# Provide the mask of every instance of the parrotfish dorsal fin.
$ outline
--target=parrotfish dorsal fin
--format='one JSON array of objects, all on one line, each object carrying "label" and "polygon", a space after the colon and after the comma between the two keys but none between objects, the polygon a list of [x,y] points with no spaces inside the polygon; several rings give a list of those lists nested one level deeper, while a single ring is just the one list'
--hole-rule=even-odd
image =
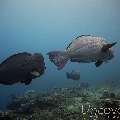
[{"label": "parrotfish dorsal fin", "polygon": [[106,52],[108,50],[110,50],[108,49],[112,47],[118,42],[114,42],[114,43],[104,45],[101,50],[102,52]]}]

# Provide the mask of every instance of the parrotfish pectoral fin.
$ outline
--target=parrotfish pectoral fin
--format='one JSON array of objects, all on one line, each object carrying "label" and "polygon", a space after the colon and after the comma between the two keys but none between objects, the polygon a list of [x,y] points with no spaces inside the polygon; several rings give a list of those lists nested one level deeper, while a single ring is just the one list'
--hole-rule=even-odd
[{"label": "parrotfish pectoral fin", "polygon": [[31,83],[32,79],[28,79],[26,80],[22,80],[19,82],[26,84],[24,85],[29,85]]},{"label": "parrotfish pectoral fin", "polygon": [[25,83],[25,80],[22,80],[19,82],[24,83]]},{"label": "parrotfish pectoral fin", "polygon": [[98,60],[95,64],[96,67],[99,67],[103,62],[104,61]]},{"label": "parrotfish pectoral fin", "polygon": [[102,52],[106,52],[108,50],[110,50],[108,49],[112,47],[116,44],[118,43],[116,42],[113,43],[104,45],[101,50]]},{"label": "parrotfish pectoral fin", "polygon": [[29,85],[31,83],[32,79],[29,79],[24,82],[26,84],[24,85]]},{"label": "parrotfish pectoral fin", "polygon": [[68,60],[68,58],[66,54],[66,52],[57,51],[53,51],[46,54],[49,56],[50,61],[54,63],[57,67],[58,70],[62,69],[64,67]]}]

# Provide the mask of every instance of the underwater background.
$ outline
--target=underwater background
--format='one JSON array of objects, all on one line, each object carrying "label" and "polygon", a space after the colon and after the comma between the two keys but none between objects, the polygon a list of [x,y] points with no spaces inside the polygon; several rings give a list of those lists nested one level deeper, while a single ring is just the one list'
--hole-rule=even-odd
[{"label": "underwater background", "polygon": [[[10,86],[0,85],[0,109],[4,109],[9,100],[11,95],[18,93],[22,93],[28,90],[42,90],[49,89],[57,87],[74,87],[78,86],[81,81],[85,81],[89,82],[91,86],[95,86],[101,83],[105,86],[104,81],[115,80],[115,83],[120,86],[120,49],[119,45],[120,35],[120,13],[119,15],[120,7],[120,1],[118,0],[58,0],[0,0],[0,63],[9,56],[15,53],[27,51],[28,52],[41,52],[44,56],[47,69],[44,74],[40,78],[34,79],[30,85],[26,86],[20,83],[16,84]],[[107,63],[102,65],[97,69],[93,63],[88,64],[68,63],[62,70],[58,71],[54,65],[48,60],[47,52],[54,50],[64,50],[71,41],[71,40],[80,35],[90,35],[88,34],[105,37],[109,43],[116,41],[118,41],[114,48],[114,58]],[[80,77],[81,77],[79,81],[73,81],[67,79],[65,73],[72,70],[80,71]]]}]

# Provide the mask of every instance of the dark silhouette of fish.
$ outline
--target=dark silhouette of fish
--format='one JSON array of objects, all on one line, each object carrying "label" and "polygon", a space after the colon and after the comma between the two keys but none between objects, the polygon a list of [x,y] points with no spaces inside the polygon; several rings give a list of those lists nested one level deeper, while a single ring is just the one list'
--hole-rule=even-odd
[{"label": "dark silhouette of fish", "polygon": [[33,80],[32,79],[39,77],[43,74],[45,70],[45,66],[44,59],[41,53],[37,53],[33,54],[25,52],[21,53],[15,54],[11,56],[5,60],[0,64],[0,84],[10,85],[18,82],[25,83],[25,85],[31,84],[29,83]]},{"label": "dark silhouette of fish", "polygon": [[112,43],[107,43],[105,39],[104,38],[90,35],[82,35],[78,37],[73,40],[64,51],[52,51],[48,53],[50,61],[54,63],[57,67],[58,70],[62,69],[64,67],[68,60],[72,61],[70,62],[87,63],[94,62],[96,66],[97,67],[101,65],[102,63],[112,59],[114,57],[113,52],[110,48],[116,44],[116,42]]},{"label": "dark silhouette of fish", "polygon": [[71,71],[73,72],[68,73],[70,72],[66,72],[67,79],[78,80],[80,79],[80,73],[73,70]]}]

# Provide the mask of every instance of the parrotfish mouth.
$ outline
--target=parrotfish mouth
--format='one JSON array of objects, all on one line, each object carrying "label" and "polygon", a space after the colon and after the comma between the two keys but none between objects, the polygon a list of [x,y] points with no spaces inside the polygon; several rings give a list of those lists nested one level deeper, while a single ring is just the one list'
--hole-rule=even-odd
[{"label": "parrotfish mouth", "polygon": [[32,75],[36,77],[40,77],[45,71],[46,67],[44,65],[44,69],[36,69],[30,72],[31,74]]},{"label": "parrotfish mouth", "polygon": [[32,71],[31,74],[37,77],[41,76],[39,75],[41,74],[37,71]]}]

